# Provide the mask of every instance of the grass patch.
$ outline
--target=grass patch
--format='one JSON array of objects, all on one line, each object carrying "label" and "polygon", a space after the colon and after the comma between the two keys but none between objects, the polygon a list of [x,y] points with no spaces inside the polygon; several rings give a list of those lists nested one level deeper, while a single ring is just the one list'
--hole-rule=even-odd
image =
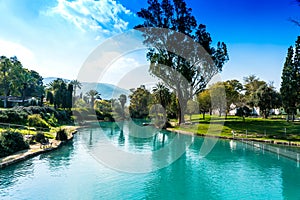
[{"label": "grass patch", "polygon": [[216,135],[223,136],[232,137],[232,131],[236,132],[235,133],[235,137],[246,138],[244,137],[252,138],[271,139],[295,141],[300,141],[300,122],[288,122],[282,119],[273,119],[251,118],[245,118],[244,121],[242,117],[230,116],[226,119],[221,117],[213,116],[206,115],[204,120],[201,115],[193,115],[190,121],[190,116],[186,116],[187,120],[192,123],[190,124],[178,126],[173,129],[178,130],[182,130],[198,134],[205,135]]}]

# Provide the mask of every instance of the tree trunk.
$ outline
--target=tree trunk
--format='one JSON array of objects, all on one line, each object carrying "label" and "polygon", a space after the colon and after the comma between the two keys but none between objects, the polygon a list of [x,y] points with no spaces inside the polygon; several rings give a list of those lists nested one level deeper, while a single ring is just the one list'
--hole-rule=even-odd
[{"label": "tree trunk", "polygon": [[205,112],[203,112],[203,120],[205,120]]},{"label": "tree trunk", "polygon": [[182,109],[182,105],[179,103],[178,116],[178,120],[180,125],[181,124],[185,123],[184,115],[185,113],[184,114],[184,109]]}]

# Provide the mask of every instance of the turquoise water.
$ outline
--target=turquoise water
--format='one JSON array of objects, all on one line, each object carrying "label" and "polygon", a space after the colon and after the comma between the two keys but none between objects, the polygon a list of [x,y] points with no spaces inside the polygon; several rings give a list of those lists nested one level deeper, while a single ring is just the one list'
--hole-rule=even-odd
[{"label": "turquoise water", "polygon": [[[164,168],[146,173],[130,173],[112,169],[98,161],[94,149],[106,139],[123,151],[134,152],[138,154],[153,152],[166,147],[179,135],[173,133],[157,131],[153,137],[148,138],[134,137],[127,134],[131,127],[125,127],[124,132],[110,123],[104,123],[101,128],[92,128],[80,130],[72,142],[55,151],[42,155],[0,170],[0,199],[300,199],[300,168],[296,162],[242,143],[223,140],[218,140],[211,152],[205,157],[198,156],[203,142],[203,137],[191,137],[193,142],[179,159]],[[107,152],[97,152],[105,154]]]}]

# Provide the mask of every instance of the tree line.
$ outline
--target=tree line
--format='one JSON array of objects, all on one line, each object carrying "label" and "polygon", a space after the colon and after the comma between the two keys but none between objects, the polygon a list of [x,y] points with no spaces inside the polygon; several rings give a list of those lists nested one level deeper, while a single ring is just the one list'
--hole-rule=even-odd
[{"label": "tree line", "polygon": [[[0,60],[0,93],[3,97],[3,102],[2,107],[8,107],[8,96],[17,96],[21,97],[22,102],[20,103],[25,104],[25,99],[28,97],[33,97],[37,99],[40,106],[43,102],[42,100],[44,96],[44,87],[42,82],[43,78],[39,74],[39,73],[33,70],[29,70],[23,67],[22,63],[15,56],[10,58],[1,55]],[[0,104],[2,103],[1,100]]]}]

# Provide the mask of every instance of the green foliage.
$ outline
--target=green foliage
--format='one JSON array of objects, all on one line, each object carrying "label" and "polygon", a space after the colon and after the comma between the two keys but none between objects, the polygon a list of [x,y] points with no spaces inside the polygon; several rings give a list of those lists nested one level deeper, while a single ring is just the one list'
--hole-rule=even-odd
[{"label": "green foliage", "polygon": [[[79,122],[81,122],[87,120],[94,120],[95,118],[95,111],[93,109],[84,107],[80,107],[72,109],[73,115],[74,116],[76,121]],[[98,112],[96,109],[96,113]]]},{"label": "green foliage", "polygon": [[76,92],[77,88],[80,89],[81,89],[82,85],[82,83],[77,80],[73,80],[69,83],[73,85],[73,97],[75,102],[76,96]]},{"label": "green foliage", "polygon": [[28,118],[28,125],[32,127],[36,127],[41,128],[49,129],[49,126],[47,122],[38,114],[32,114],[34,115],[29,115]]},{"label": "green foliage", "polygon": [[100,93],[99,95],[98,91],[94,90],[91,90],[86,93],[86,94],[89,98],[90,96],[90,102],[91,108],[94,108],[94,105],[95,99],[102,99],[100,97]]},{"label": "green foliage", "polygon": [[4,131],[6,132],[4,132],[0,134],[0,157],[6,156],[14,153],[21,150],[28,149],[29,147],[29,146],[24,140],[22,134],[21,134],[18,132]]},{"label": "green foliage", "polygon": [[97,118],[98,120],[111,121],[112,121],[113,117],[112,116],[113,107],[112,109],[112,101],[104,100],[100,100],[96,99],[95,102],[94,108],[96,112]]},{"label": "green foliage", "polygon": [[[295,46],[295,51],[293,47],[289,47],[286,59],[284,65],[281,78],[282,78],[281,86],[280,91],[282,96],[282,100],[283,106],[288,115],[292,115],[292,120],[294,120],[296,112],[297,107],[299,107],[300,103],[300,49],[300,36],[298,36]],[[289,116],[287,119],[289,120]]]},{"label": "green foliage", "polygon": [[259,80],[255,75],[251,75],[247,77],[244,77],[244,82],[245,82],[244,86],[245,90],[245,100],[244,98],[246,104],[253,108],[254,107],[256,102],[255,95],[256,91],[262,86],[266,84],[266,82],[264,81]]},{"label": "green foliage", "polygon": [[68,135],[66,130],[64,129],[59,129],[56,134],[56,139],[55,137],[56,140],[65,141],[68,139]]},{"label": "green foliage", "polygon": [[34,135],[34,140],[39,143],[44,143],[46,140],[45,135],[42,133],[36,133],[38,134]]},{"label": "green foliage", "polygon": [[192,114],[199,114],[199,105],[197,101],[189,100],[187,103],[187,114],[191,115],[190,116],[190,118]]},{"label": "green foliage", "polygon": [[[147,57],[151,63],[149,71],[154,75],[160,78],[167,86],[175,91],[177,95],[180,108],[179,111],[179,123],[184,123],[184,112],[186,111],[187,101],[203,90],[214,75],[221,71],[224,64],[229,60],[226,45],[222,42],[218,42],[216,48],[211,46],[212,42],[210,35],[206,30],[206,26],[202,24],[198,24],[195,18],[192,14],[192,9],[187,7],[186,3],[182,0],[171,0],[173,1],[163,0],[160,2],[158,0],[148,1],[149,7],[141,10],[136,14],[143,19],[143,23],[137,26],[145,38],[144,43],[152,47],[148,50]],[[212,59],[212,62],[205,60],[205,68],[195,63],[203,62],[203,60],[204,49]],[[162,28],[172,30],[167,33],[151,31],[142,28],[153,28]],[[183,57],[180,53],[188,53],[189,60]],[[201,56],[197,53],[203,52]],[[179,73],[183,77],[178,77]],[[179,36],[178,32],[183,34]]]},{"label": "green foliage", "polygon": [[264,118],[267,118],[269,114],[270,109],[275,108],[279,108],[281,105],[281,97],[279,93],[275,91],[275,89],[271,86],[266,84],[262,86],[256,91],[256,92],[254,96],[256,106],[259,106],[260,110],[262,113]]},{"label": "green foliage", "polygon": [[54,107],[57,108],[65,108],[69,109],[72,107],[72,103],[73,85],[71,84],[67,84],[63,79],[59,78],[50,83],[48,88],[47,91],[47,100],[51,103],[53,100]]},{"label": "green foliage", "polygon": [[44,93],[42,78],[36,71],[30,70],[23,68],[22,63],[15,57],[8,58],[4,56],[1,56],[0,61],[0,95],[5,96],[4,103],[3,107],[8,107],[9,103],[7,97],[10,95],[14,96],[21,97],[22,101],[22,105],[25,105],[25,98],[35,97],[41,105],[42,104],[42,100]]},{"label": "green foliage", "polygon": [[222,82],[218,82],[216,83],[210,87],[211,103],[212,109],[214,109],[218,110],[220,117],[226,110],[227,106],[226,97],[226,93],[224,84]]},{"label": "green foliage", "polygon": [[149,91],[147,90],[146,89],[144,85],[141,85],[140,87],[133,91],[131,95],[129,95],[130,99],[130,104],[129,108],[130,116],[133,118],[144,118],[148,117],[149,111],[149,105],[151,101],[151,95]]},{"label": "green foliage", "polygon": [[83,99],[79,98],[75,100],[74,107],[77,108],[88,108],[89,106]]},{"label": "green foliage", "polygon": [[0,110],[0,121],[1,123],[5,123],[20,124],[25,125],[27,121],[28,113],[22,110],[20,110],[13,108],[15,109],[12,109]]},{"label": "green foliage", "polygon": [[52,126],[53,127],[59,126],[58,125],[58,120],[53,113],[49,116],[51,117],[47,120],[48,124]]},{"label": "green foliage", "polygon": [[177,98],[175,93],[174,92],[170,94],[170,102],[167,107],[167,117],[171,119],[175,119],[178,118],[178,113],[179,107]]},{"label": "green foliage", "polygon": [[252,111],[246,106],[241,107],[237,108],[236,112],[236,116],[245,117],[246,117],[250,116]]},{"label": "green foliage", "polygon": [[211,109],[211,99],[210,92],[209,90],[206,90],[202,91],[202,92],[198,94],[197,99],[199,105],[199,109],[200,111],[203,115],[203,119],[205,119],[205,113],[210,111]]}]

